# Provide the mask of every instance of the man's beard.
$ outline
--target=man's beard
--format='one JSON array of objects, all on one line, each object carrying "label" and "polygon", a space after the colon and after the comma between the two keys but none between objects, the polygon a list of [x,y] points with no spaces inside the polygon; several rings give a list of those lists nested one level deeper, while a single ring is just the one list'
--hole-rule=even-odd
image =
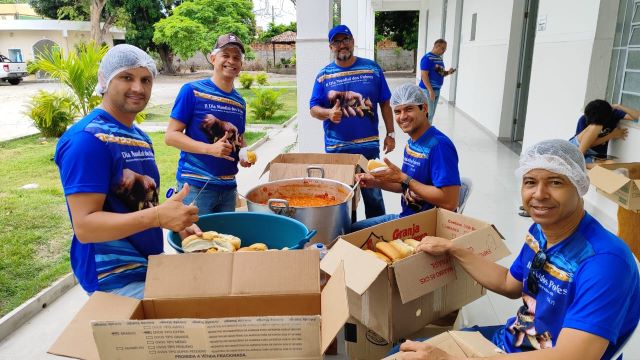
[{"label": "man's beard", "polygon": [[341,54],[342,50],[338,50],[335,54],[336,59],[340,61],[345,61],[350,60],[353,56],[353,51],[346,49],[345,50],[349,53],[347,54]]}]

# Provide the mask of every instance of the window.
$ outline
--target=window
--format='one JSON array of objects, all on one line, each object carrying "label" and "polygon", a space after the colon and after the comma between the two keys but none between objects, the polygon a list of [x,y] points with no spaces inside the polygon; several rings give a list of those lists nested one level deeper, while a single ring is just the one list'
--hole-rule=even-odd
[{"label": "window", "polygon": [[610,103],[621,103],[627,106],[638,108],[640,105],[640,0],[621,0],[618,12],[616,27],[607,87],[606,98]]},{"label": "window", "polygon": [[446,40],[446,30],[447,16],[448,0],[443,0],[442,17],[441,38]]},{"label": "window", "polygon": [[477,13],[473,13],[472,16],[471,26],[471,30],[470,41],[475,41],[476,35],[477,16]]}]

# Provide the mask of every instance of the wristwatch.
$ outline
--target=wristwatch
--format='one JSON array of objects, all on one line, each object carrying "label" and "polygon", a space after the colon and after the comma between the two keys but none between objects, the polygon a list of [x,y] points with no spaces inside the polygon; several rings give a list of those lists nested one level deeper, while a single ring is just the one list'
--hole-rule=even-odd
[{"label": "wristwatch", "polygon": [[407,191],[409,189],[409,185],[410,183],[413,179],[411,176],[407,175],[407,177],[401,182],[401,186],[403,190],[403,191]]},{"label": "wristwatch", "polygon": [[393,139],[395,139],[395,132],[391,131],[393,132],[388,132],[387,135],[387,137],[389,137]]}]

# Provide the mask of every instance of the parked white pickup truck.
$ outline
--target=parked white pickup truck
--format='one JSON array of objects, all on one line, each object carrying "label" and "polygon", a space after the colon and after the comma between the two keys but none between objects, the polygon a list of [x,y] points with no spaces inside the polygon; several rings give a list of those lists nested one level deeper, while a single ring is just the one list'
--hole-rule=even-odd
[{"label": "parked white pickup truck", "polygon": [[22,81],[24,77],[28,75],[26,68],[26,64],[23,62],[14,62],[5,56],[0,54],[0,81],[4,82],[7,81],[12,85],[18,85]]}]

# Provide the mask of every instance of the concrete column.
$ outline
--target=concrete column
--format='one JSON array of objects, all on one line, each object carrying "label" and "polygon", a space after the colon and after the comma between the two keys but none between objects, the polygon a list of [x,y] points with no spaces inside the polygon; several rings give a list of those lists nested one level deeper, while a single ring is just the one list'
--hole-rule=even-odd
[{"label": "concrete column", "polygon": [[375,36],[375,20],[374,11],[370,0],[350,0],[342,2],[341,15],[342,23],[348,26],[352,31],[355,41],[354,55],[374,60]]},{"label": "concrete column", "polygon": [[324,143],[322,122],[312,117],[309,112],[309,101],[313,87],[314,80],[320,69],[329,63],[331,58],[327,37],[328,32],[331,26],[332,19],[331,0],[315,0],[313,1],[299,1],[296,8],[297,16],[297,38],[296,43],[297,69],[297,95],[299,148],[300,152],[324,152]]}]

